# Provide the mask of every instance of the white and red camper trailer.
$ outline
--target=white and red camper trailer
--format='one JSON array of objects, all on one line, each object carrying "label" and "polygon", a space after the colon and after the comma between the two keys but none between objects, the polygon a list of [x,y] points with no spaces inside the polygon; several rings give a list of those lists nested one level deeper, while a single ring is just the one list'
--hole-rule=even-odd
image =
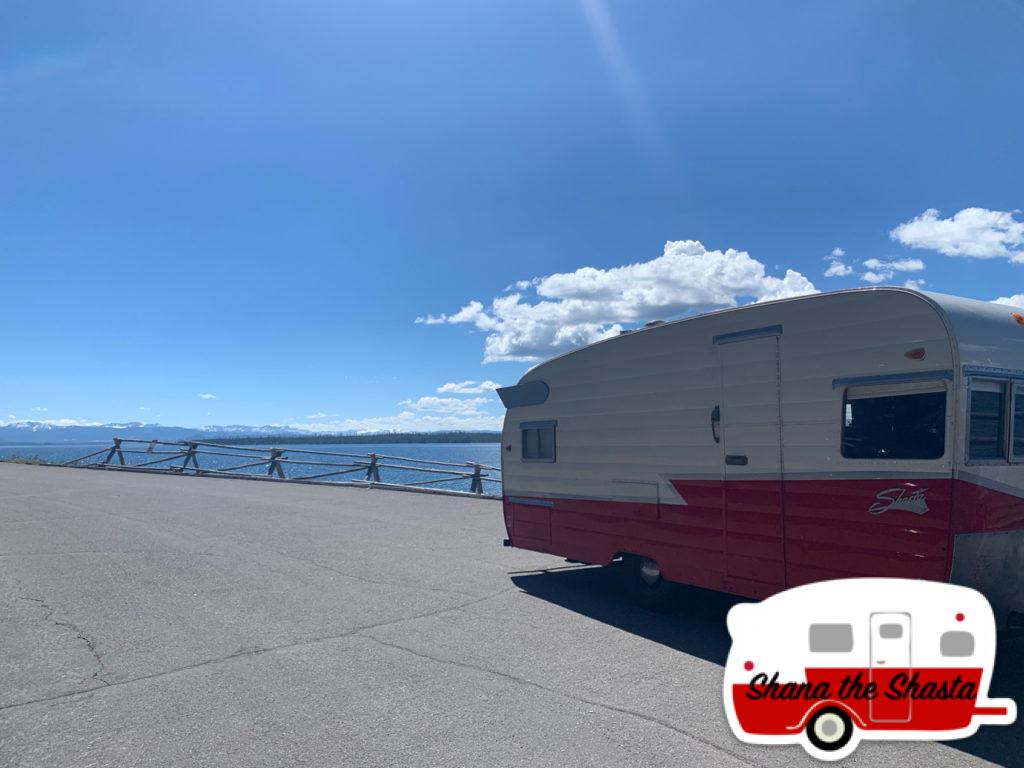
[{"label": "white and red camper trailer", "polygon": [[724,699],[727,718],[736,736],[747,743],[768,744],[802,743],[811,754],[824,759],[839,759],[853,751],[861,739],[942,740],[970,737],[982,724],[1003,725],[1014,722],[1017,708],[1012,700],[987,698],[996,650],[996,628],[991,608],[979,592],[959,586],[916,580],[867,578],[830,581],[795,588],[755,604],[740,603],[729,610],[728,627],[733,641],[725,668]]},{"label": "white and red camper trailer", "polygon": [[1024,597],[1024,315],[1007,306],[897,288],[879,288],[836,292],[741,307],[656,325],[587,346],[534,367],[515,385],[498,391],[507,409],[503,432],[504,516],[510,545],[604,565],[623,555],[643,589],[655,594],[674,581],[760,598],[803,583],[854,576],[894,576],[953,582],[975,587],[990,599],[1000,625],[1022,618]]}]

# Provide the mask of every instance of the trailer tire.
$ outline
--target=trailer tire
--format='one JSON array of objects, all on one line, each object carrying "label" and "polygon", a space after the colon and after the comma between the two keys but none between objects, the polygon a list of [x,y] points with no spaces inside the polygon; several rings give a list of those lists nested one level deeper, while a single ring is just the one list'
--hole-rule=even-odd
[{"label": "trailer tire", "polygon": [[650,558],[639,556],[628,556],[627,561],[627,570],[630,586],[630,591],[635,601],[645,608],[652,610],[659,610],[667,607],[676,593],[676,585],[662,576],[660,567],[656,561]]},{"label": "trailer tire", "polygon": [[848,744],[854,735],[854,727],[850,716],[842,709],[835,707],[825,707],[816,712],[810,719],[806,727],[806,734],[810,742],[815,748],[824,752],[834,752],[840,750]]}]

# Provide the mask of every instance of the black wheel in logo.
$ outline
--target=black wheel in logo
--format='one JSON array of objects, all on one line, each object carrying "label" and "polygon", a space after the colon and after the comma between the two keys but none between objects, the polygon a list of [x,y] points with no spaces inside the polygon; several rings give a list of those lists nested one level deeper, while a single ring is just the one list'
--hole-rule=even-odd
[{"label": "black wheel in logo", "polygon": [[841,709],[834,707],[827,707],[820,710],[812,716],[806,727],[806,733],[811,743],[820,750],[828,752],[837,751],[847,745],[853,736],[853,724],[849,715]]}]

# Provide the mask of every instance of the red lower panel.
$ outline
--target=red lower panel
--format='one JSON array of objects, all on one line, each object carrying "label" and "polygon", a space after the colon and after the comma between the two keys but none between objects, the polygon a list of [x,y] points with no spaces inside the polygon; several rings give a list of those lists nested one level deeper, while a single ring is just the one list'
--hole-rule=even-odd
[{"label": "red lower panel", "polygon": [[672,480],[672,484],[686,504],[555,498],[540,499],[551,506],[522,505],[505,500],[507,530],[514,545],[603,565],[622,552],[655,558],[668,579],[761,599],[791,586],[834,578],[880,576],[949,580],[951,531],[1024,529],[1024,500],[957,480],[947,478],[909,479],[830,479],[786,480],[782,485],[782,512],[778,503],[778,480],[729,480],[727,492],[721,480]]},{"label": "red lower panel", "polygon": [[[853,717],[856,727],[866,730],[915,730],[936,731],[960,729],[968,726],[975,711],[982,671],[978,668],[927,668],[910,670],[909,679],[897,679],[895,670],[889,670],[890,674],[882,677],[876,669],[874,679],[879,682],[875,704],[883,700],[892,703],[895,709],[910,713],[910,719],[897,722],[872,719],[871,700],[862,693],[859,697],[839,695],[844,679],[854,679],[859,672],[862,681],[868,681],[870,670],[850,668],[825,669],[810,668],[806,670],[806,682],[810,684],[809,695],[790,698],[772,698],[768,685],[753,686],[761,694],[761,698],[751,698],[752,686],[745,683],[733,685],[733,702],[739,723],[746,732],[754,734],[779,735],[797,732],[805,726],[808,715],[822,706],[825,700],[838,701]],[[828,696],[822,696],[821,683],[828,685]],[[876,717],[883,708],[875,706]]]}]

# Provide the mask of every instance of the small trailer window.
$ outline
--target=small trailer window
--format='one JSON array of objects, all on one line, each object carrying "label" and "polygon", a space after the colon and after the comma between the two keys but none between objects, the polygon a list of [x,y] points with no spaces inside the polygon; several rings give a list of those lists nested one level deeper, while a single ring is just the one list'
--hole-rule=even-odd
[{"label": "small trailer window", "polygon": [[945,451],[946,393],[943,384],[934,383],[882,387],[864,386],[848,388],[844,404],[841,452],[843,457],[858,459],[939,459]]},{"label": "small trailer window", "polygon": [[811,652],[846,653],[853,651],[853,635],[852,624],[811,624],[809,630],[809,648]]},{"label": "small trailer window", "polygon": [[998,460],[1006,458],[1005,447],[1005,386],[1002,382],[988,381],[973,381],[970,392],[969,447],[969,459],[974,460]]},{"label": "small trailer window", "polygon": [[529,461],[546,461],[551,462],[555,461],[555,421],[548,421],[544,422],[525,422],[521,424],[522,448],[522,459]]},{"label": "small trailer window", "polygon": [[884,639],[900,639],[903,635],[903,628],[901,624],[893,623],[888,623],[879,625],[879,636]]},{"label": "small trailer window", "polygon": [[970,632],[962,631],[949,631],[942,634],[940,640],[940,650],[942,655],[948,657],[968,657],[974,654],[975,641],[973,636]]}]

